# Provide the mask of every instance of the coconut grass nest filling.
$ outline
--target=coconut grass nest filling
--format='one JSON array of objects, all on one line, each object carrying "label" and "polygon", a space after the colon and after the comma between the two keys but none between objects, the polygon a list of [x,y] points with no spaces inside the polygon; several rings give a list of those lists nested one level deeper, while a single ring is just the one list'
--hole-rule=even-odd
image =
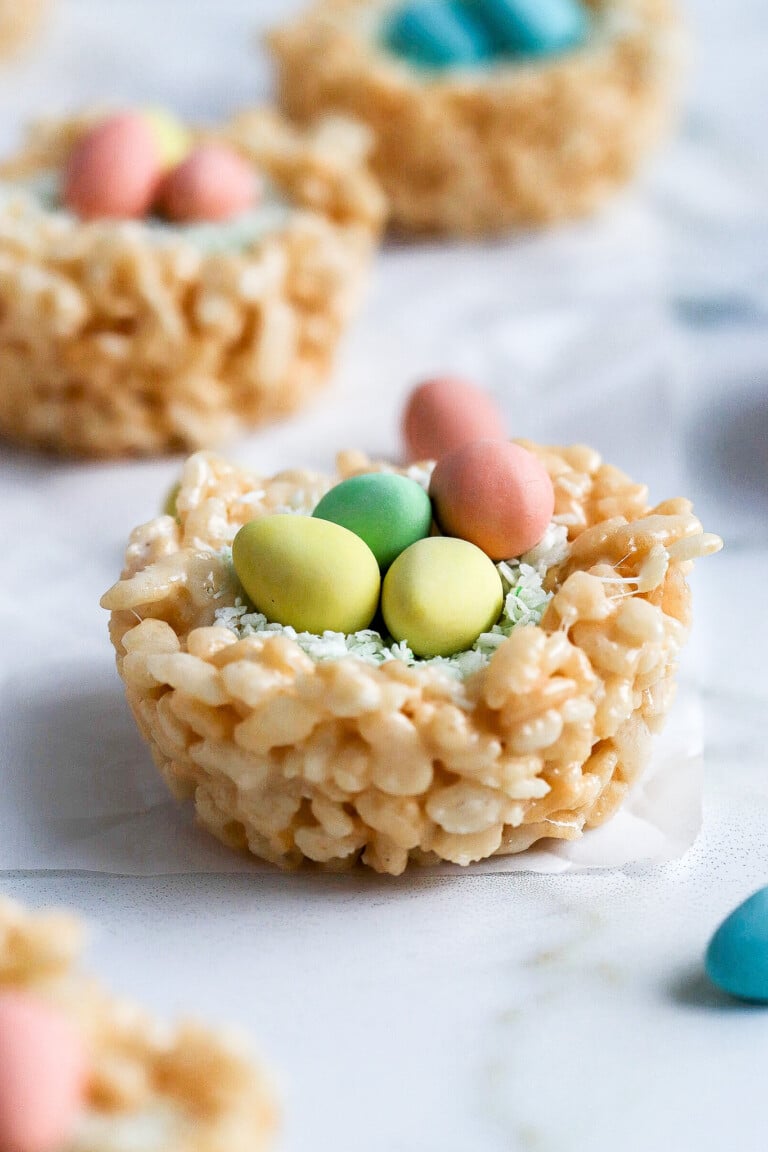
[{"label": "coconut grass nest filling", "polygon": [[[659,728],[673,698],[675,665],[690,624],[690,595],[686,577],[693,560],[719,549],[721,540],[705,532],[682,497],[650,507],[646,490],[584,446],[549,448],[522,441],[547,468],[555,490],[554,525],[546,558],[529,567],[540,594],[531,616],[505,622],[472,668],[381,653],[375,634],[363,654],[332,637],[329,649],[311,652],[312,644],[251,615],[228,556],[232,540],[242,524],[268,513],[310,510],[339,478],[392,467],[353,452],[339,456],[336,476],[288,470],[268,479],[204,452],[188,459],[177,498],[178,518],[162,515],[132,533],[122,579],[102,597],[129,704],[173,795],[194,801],[199,821],[227,844],[287,868],[308,859],[334,869],[360,861],[384,873],[399,874],[410,862],[467,864],[492,855],[520,852],[544,837],[573,839],[612,816],[650,756],[652,733]],[[507,599],[519,597],[518,581],[508,582]]]}]

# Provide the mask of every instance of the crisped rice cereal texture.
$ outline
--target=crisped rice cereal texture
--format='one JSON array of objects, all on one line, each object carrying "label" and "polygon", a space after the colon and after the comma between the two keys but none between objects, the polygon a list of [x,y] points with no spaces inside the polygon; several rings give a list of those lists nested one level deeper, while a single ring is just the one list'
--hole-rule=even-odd
[{"label": "crisped rice cereal texture", "polygon": [[[328,377],[337,343],[359,299],[362,279],[383,221],[383,198],[363,163],[369,145],[366,130],[333,117],[302,133],[268,111],[245,113],[215,135],[230,142],[280,189],[296,207],[287,224],[241,251],[207,254],[179,235],[158,241],[141,222],[80,221],[67,214],[50,212],[21,193],[0,214],[0,435],[47,450],[97,457],[152,454],[214,445],[244,430],[297,409],[316,393]],[[62,168],[75,141],[94,119],[88,118],[38,127],[24,151],[0,171],[0,178],[13,179]]]},{"label": "crisped rice cereal texture", "polygon": [[[201,452],[187,462],[178,499],[179,521],[163,515],[132,533],[123,577],[101,600],[111,612],[110,630],[132,711],[173,794],[194,801],[200,821],[227,844],[288,868],[308,859],[336,868],[361,860],[380,872],[400,874],[411,861],[469,863],[497,854],[518,853],[543,837],[573,839],[612,816],[649,757],[652,733],[659,728],[672,698],[674,668],[690,622],[688,573],[693,559],[719,548],[719,538],[705,535],[684,498],[648,507],[647,491],[586,447],[548,448],[522,442],[540,457],[554,481],[556,521],[569,529],[569,557],[546,578],[553,595],[540,626],[518,626],[487,665],[462,682],[432,664],[409,667],[397,660],[374,667],[351,657],[316,664],[287,636],[238,636],[214,622],[214,611],[242,594],[222,552],[244,522],[292,504],[311,508],[337,478],[292,470],[267,479]],[[339,477],[372,469],[362,453],[339,457]]]},{"label": "crisped rice cereal texture", "polygon": [[43,19],[49,0],[0,0],[0,57],[5,57],[13,54],[27,41],[35,35]]},{"label": "crisped rice cereal texture", "polygon": [[162,1027],[133,1005],[113,999],[77,966],[82,933],[78,920],[59,912],[31,914],[11,901],[0,899],[0,991],[25,990],[50,1002],[72,1019],[85,1038],[89,1072],[85,1112],[67,1152],[141,1152],[146,1145],[151,1152],[263,1152],[272,1147],[276,1116],[271,1093],[264,1076],[233,1039],[217,1035],[195,1024],[184,1024],[174,1030]]},{"label": "crisped rice cereal texture", "polygon": [[543,224],[588,213],[630,178],[668,123],[680,63],[679,29],[670,0],[590,0],[596,31],[586,47],[555,59],[429,76],[380,49],[370,26],[395,0],[319,0],[307,12],[270,34],[269,44],[277,62],[280,100],[288,114],[303,122],[325,109],[355,116],[371,127],[377,140],[372,164],[390,200],[392,223],[401,230],[471,236],[496,232],[520,225]]}]

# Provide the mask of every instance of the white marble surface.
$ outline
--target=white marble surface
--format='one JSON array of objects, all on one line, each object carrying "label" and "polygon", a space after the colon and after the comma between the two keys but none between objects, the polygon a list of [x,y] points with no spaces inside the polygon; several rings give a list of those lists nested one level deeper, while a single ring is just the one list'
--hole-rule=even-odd
[{"label": "white marble surface", "polygon": [[[695,579],[697,622],[685,669],[706,703],[705,826],[694,848],[676,864],[595,874],[435,877],[190,876],[130,878],[71,872],[12,872],[0,877],[1,889],[36,904],[67,902],[96,920],[91,964],[120,990],[140,997],[164,1015],[188,1011],[237,1024],[251,1034],[279,1077],[284,1109],[283,1152],[470,1152],[764,1152],[768,1130],[762,1098],[768,1049],[768,1011],[734,1005],[709,989],[701,976],[701,952],[720,915],[768,878],[768,776],[765,771],[768,527],[768,169],[766,135],[768,20],[763,0],[689,0],[697,47],[681,133],[635,189],[595,222],[498,246],[389,248],[379,260],[364,313],[349,336],[333,391],[322,408],[233,450],[251,461],[329,464],[334,448],[352,443],[391,453],[402,393],[418,375],[445,367],[471,372],[498,395],[516,432],[556,440],[589,439],[630,471],[650,481],[653,496],[692,495],[707,528],[725,536],[726,552],[702,563]],[[127,722],[97,599],[118,568],[127,530],[152,514],[178,462],[106,467],[46,463],[6,447],[0,450],[0,528],[8,548],[0,576],[0,705],[18,748],[34,747],[50,769],[53,794],[62,757],[87,756],[125,772],[145,754]],[[214,117],[267,91],[267,70],[252,54],[253,29],[299,6],[297,0],[190,2],[182,0],[58,0],[44,40],[21,61],[0,70],[0,144],[10,145],[24,118],[88,100],[167,100],[193,115]],[[0,778],[13,789],[20,762],[9,740],[0,757]],[[45,692],[52,663],[71,674],[68,695]]]}]

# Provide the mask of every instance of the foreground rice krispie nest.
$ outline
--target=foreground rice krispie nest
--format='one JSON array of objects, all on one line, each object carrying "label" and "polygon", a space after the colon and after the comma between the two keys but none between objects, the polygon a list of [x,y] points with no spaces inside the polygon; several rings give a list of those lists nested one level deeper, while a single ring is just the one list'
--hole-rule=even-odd
[{"label": "foreground rice krispie nest", "polygon": [[0,992],[18,988],[44,998],[71,1017],[86,1038],[89,1071],[86,1112],[68,1152],[198,1152],[263,1152],[272,1145],[276,1111],[264,1077],[235,1041],[187,1023],[174,1030],[159,1026],[135,1006],[113,999],[77,967],[82,933],[78,920],[61,913],[30,914],[9,900],[0,899]]},{"label": "foreground rice krispie nest", "polygon": [[631,177],[668,122],[679,70],[679,30],[670,0],[588,0],[596,15],[597,30],[588,46],[558,58],[433,75],[423,74],[378,47],[370,29],[370,15],[393,7],[394,0],[319,0],[309,11],[271,34],[268,41],[277,61],[280,99],[288,114],[304,122],[324,109],[353,115],[371,127],[377,140],[372,164],[390,200],[392,223],[402,230],[467,235],[491,233],[519,225],[547,223],[589,212]]},{"label": "foreground rice krispie nest", "polygon": [[[553,594],[539,625],[517,625],[486,665],[462,680],[438,663],[408,666],[397,658],[375,667],[351,656],[317,663],[286,635],[238,635],[215,621],[215,613],[242,595],[226,551],[240,525],[269,511],[312,507],[336,479],[308,472],[285,472],[269,480],[201,452],[186,463],[178,502],[179,521],[164,515],[133,532],[122,579],[102,599],[132,711],[173,794],[194,800],[200,821],[225,842],[286,868],[306,858],[335,868],[361,860],[380,872],[401,873],[410,861],[469,863],[492,855],[520,852],[541,838],[573,839],[612,816],[650,756],[651,734],[659,728],[673,696],[673,672],[690,620],[687,574],[693,559],[719,549],[719,538],[704,534],[686,499],[673,499],[649,509],[646,491],[587,447],[546,448],[524,443],[542,459],[555,484],[555,521],[568,529],[567,559],[547,573],[545,587]],[[372,469],[362,454],[345,454],[338,460],[340,477]]]},{"label": "foreground rice krispie nest", "polygon": [[35,35],[43,19],[50,0],[0,0],[0,57],[5,57],[16,52],[20,46]]},{"label": "foreground rice krispie nest", "polygon": [[[66,213],[50,211],[20,192],[0,212],[0,435],[49,450],[100,457],[184,450],[216,444],[244,429],[292,411],[303,404],[327,379],[338,341],[359,299],[361,280],[383,222],[383,199],[364,164],[370,141],[364,128],[330,117],[308,132],[297,131],[269,110],[244,114],[212,136],[229,141],[297,207],[286,223],[242,250],[208,253],[170,227],[161,240],[142,222],[80,221]],[[0,170],[0,179],[19,180],[61,168],[77,138],[93,123],[93,116],[37,128],[24,151]]]}]

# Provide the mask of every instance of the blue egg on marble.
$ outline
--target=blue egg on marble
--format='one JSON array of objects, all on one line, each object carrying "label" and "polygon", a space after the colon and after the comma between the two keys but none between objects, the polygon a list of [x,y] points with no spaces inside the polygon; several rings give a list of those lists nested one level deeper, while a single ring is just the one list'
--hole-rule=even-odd
[{"label": "blue egg on marble", "polygon": [[474,18],[471,6],[458,0],[414,0],[397,9],[385,26],[383,39],[387,48],[418,66],[435,69],[470,67],[480,64],[492,55],[492,41],[483,23]]},{"label": "blue egg on marble", "polygon": [[768,886],[755,893],[735,909],[717,929],[706,952],[705,967],[709,979],[722,990],[739,999],[768,1004]]},{"label": "blue egg on marble", "polygon": [[494,41],[497,53],[513,55],[546,56],[576,47],[586,39],[589,23],[587,10],[581,0],[471,0],[471,4],[478,17],[486,26]]}]

